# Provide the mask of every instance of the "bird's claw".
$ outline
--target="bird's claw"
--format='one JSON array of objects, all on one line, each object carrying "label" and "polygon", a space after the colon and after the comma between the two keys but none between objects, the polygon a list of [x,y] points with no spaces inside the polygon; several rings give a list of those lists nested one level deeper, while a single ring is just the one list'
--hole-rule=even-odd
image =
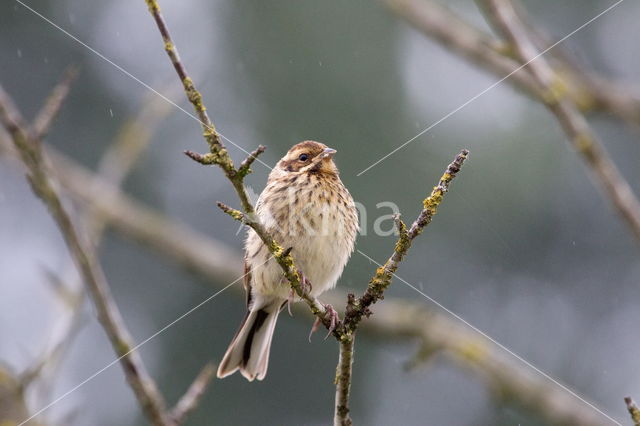
[{"label": "bird's claw", "polygon": [[303,296],[304,295],[308,295],[310,294],[312,290],[312,286],[310,282],[306,277],[302,271],[298,270],[298,273],[300,277],[300,284]]},{"label": "bird's claw", "polygon": [[325,340],[328,338],[335,329],[338,321],[339,321],[339,317],[337,312],[330,304],[326,304],[324,305],[326,312],[326,314],[328,314],[330,318],[330,324],[329,326],[327,335],[325,336]]},{"label": "bird's claw", "polygon": [[[324,304],[325,310],[325,315],[328,315],[330,323],[328,328],[328,332],[326,336],[325,335],[325,340],[332,334],[336,327],[339,320],[338,312],[329,304]],[[322,322],[320,318],[316,317],[309,334],[308,339],[310,343],[311,337],[317,330]]]}]

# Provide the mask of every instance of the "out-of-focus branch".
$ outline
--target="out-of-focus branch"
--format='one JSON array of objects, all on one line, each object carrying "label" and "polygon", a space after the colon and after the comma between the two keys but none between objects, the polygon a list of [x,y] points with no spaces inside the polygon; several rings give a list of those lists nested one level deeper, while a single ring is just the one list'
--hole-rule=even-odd
[{"label": "out-of-focus branch", "polygon": [[[25,388],[23,384],[23,380],[15,375],[8,367],[0,364],[0,425],[17,425],[25,419],[29,417],[29,413],[25,396]],[[34,421],[27,426],[38,426],[41,424]]]},{"label": "out-of-focus branch", "polygon": [[625,397],[624,400],[626,404],[628,410],[631,416],[631,418],[634,424],[634,426],[640,426],[640,409],[636,404],[631,397]]},{"label": "out-of-focus branch", "polygon": [[[53,149],[47,155],[54,164],[52,172],[67,190],[71,188],[65,183],[84,188],[79,193],[71,194],[77,197],[84,195],[93,194],[97,200],[109,193],[119,193],[118,188],[147,147],[150,141],[154,130],[170,111],[170,105],[155,98],[149,98],[141,107],[135,117],[126,121],[113,142],[106,151],[98,166],[98,173],[95,175]],[[66,284],[73,276],[69,273],[64,280],[56,277],[49,277],[57,282],[56,289],[67,302],[72,313],[60,338],[41,358],[34,366],[21,375],[24,385],[38,377],[41,370],[59,360],[62,352],[67,349],[69,342],[76,330],[84,294],[80,282],[73,285]],[[108,213],[117,209],[126,215],[129,210],[118,203],[112,204],[107,196],[102,204],[84,200],[84,219],[87,232],[93,245],[98,247],[105,227],[115,219]],[[183,423],[190,412],[194,410],[211,379],[212,364],[207,364],[182,398],[171,412],[170,417],[176,425]],[[153,220],[148,221],[149,216],[153,216],[153,212],[149,210],[145,216],[143,211],[141,222],[154,223],[158,222]],[[0,152],[11,148],[4,146],[0,146]],[[224,263],[228,256],[222,256],[220,260]],[[175,235],[180,235],[181,231],[174,229]],[[106,207],[110,210],[106,213],[101,207]],[[164,244],[160,237],[158,244]],[[229,271],[229,277],[236,271]],[[71,290],[80,287],[78,291]]]},{"label": "out-of-focus branch", "polygon": [[58,325],[57,333],[54,340],[48,346],[33,364],[20,374],[20,378],[22,385],[26,388],[34,382],[39,381],[41,386],[38,388],[39,394],[47,394],[48,387],[43,385],[42,380],[42,374],[45,369],[54,370],[62,361],[64,353],[68,350],[75,337],[82,326],[84,294],[85,295],[84,291],[75,290],[65,281],[51,271],[47,271],[47,279],[56,295],[65,309],[68,313],[68,318],[62,323]]},{"label": "out-of-focus branch", "polygon": [[213,363],[207,363],[192,383],[185,394],[180,399],[170,413],[171,417],[176,424],[182,424],[190,413],[196,408],[199,403],[202,396],[206,390],[209,384],[215,375],[216,367]]},{"label": "out-of-focus branch", "polygon": [[60,109],[70,90],[71,85],[78,75],[78,71],[76,67],[69,67],[66,72],[62,80],[54,88],[36,117],[33,124],[34,139],[39,140],[43,140],[48,133]]},{"label": "out-of-focus branch", "polygon": [[538,97],[539,88],[526,69],[518,70],[520,64],[503,54],[504,46],[492,36],[470,25],[446,7],[434,1],[428,0],[385,0],[386,4],[399,16],[403,18],[413,26],[445,47],[466,57],[474,63],[502,77],[511,74],[512,83],[532,96]]},{"label": "out-of-focus branch", "polygon": [[577,153],[581,155],[593,178],[604,189],[604,194],[625,220],[636,238],[640,241],[640,203],[628,183],[621,174],[590,127],[587,121],[570,98],[565,95],[561,80],[547,62],[545,58],[540,56],[538,51],[526,32],[526,27],[519,19],[510,0],[482,0],[488,21],[512,44],[520,63],[526,64],[531,74],[544,92],[544,103],[557,119]]},{"label": "out-of-focus branch", "polygon": [[42,199],[56,222],[86,284],[96,307],[98,318],[106,332],[114,350],[119,357],[128,381],[145,413],[154,424],[161,425],[171,424],[165,410],[164,401],[151,377],[147,373],[139,354],[131,351],[133,341],[124,324],[121,314],[111,295],[107,281],[103,273],[94,250],[82,237],[63,204],[46,166],[41,148],[41,141],[33,138],[32,132],[26,125],[6,92],[0,87],[0,121],[11,137],[24,165],[28,170],[28,179],[35,194]]},{"label": "out-of-focus branch", "polygon": [[[177,262],[187,269],[195,271],[213,281],[219,283],[227,283],[235,280],[242,269],[241,255],[223,243],[203,236],[203,234],[144,205],[135,199],[126,195],[113,185],[53,148],[45,144],[43,148],[50,159],[54,173],[69,196],[89,208],[95,209],[96,214],[104,219],[107,224],[121,234],[156,251]],[[5,145],[0,146],[9,155],[17,154]]]},{"label": "out-of-focus branch", "polygon": [[[536,99],[540,99],[543,94],[529,72],[510,56],[511,50],[498,40],[468,23],[444,5],[432,0],[385,0],[386,4],[396,13],[417,29],[440,44],[501,78],[511,75],[506,81],[519,88]],[[554,69],[565,87],[565,94],[584,112],[604,112],[617,115],[628,123],[635,126],[640,125],[640,92],[587,71],[581,66],[563,55],[558,46],[548,53],[555,54]],[[552,45],[542,37],[537,37],[540,42],[538,49],[542,50]]]},{"label": "out-of-focus branch", "polygon": [[[51,381],[46,379],[61,363],[74,338],[82,325],[85,289],[81,281],[76,279],[75,268],[72,261],[68,268],[59,274],[45,269],[46,278],[67,313],[67,318],[56,322],[52,340],[38,357],[36,361],[18,376],[24,389],[35,383],[35,393],[45,401],[50,394]],[[126,121],[113,142],[108,148],[98,166],[98,175],[116,187],[123,181],[149,142],[153,131],[170,110],[170,105],[154,97],[149,97],[139,109],[135,117]],[[77,72],[72,68],[65,73],[65,78],[52,92],[35,122],[40,131],[35,131],[35,135],[44,135],[51,124],[69,90],[69,85]],[[97,247],[100,243],[101,237],[106,224],[100,214],[94,210],[91,203],[85,203],[84,219],[85,227],[93,245]],[[0,153],[11,148],[0,143]]]},{"label": "out-of-focus branch", "polygon": [[486,383],[498,398],[515,401],[546,419],[551,424],[564,425],[603,426],[603,417],[556,385],[516,361],[511,355],[500,349],[493,343],[461,323],[453,320],[449,317],[427,309],[420,303],[385,299],[385,303],[376,306],[376,315],[361,324],[362,332],[375,326],[375,335],[393,339],[398,338],[417,337],[425,353],[436,354],[475,374]]},{"label": "out-of-focus branch", "polygon": [[[408,340],[417,340],[423,352],[437,353],[465,368],[486,382],[497,394],[509,397],[546,418],[553,424],[578,424],[588,426],[602,426],[602,419],[580,402],[568,396],[564,391],[537,375],[529,372],[496,346],[449,317],[426,308],[424,304],[385,297],[385,303],[375,305],[375,315],[359,324],[358,330],[374,338]],[[113,229],[127,237],[145,244],[152,250],[163,255],[200,275],[212,284],[223,285],[236,279],[242,267],[242,254],[231,249],[222,242],[204,236],[185,225],[181,225],[125,195],[111,185],[62,155],[45,145],[46,150],[57,175],[66,191],[80,203],[93,205]],[[324,295],[324,301],[336,307],[348,297],[344,292],[335,290]],[[312,314],[305,305],[294,304],[295,319],[308,320]],[[239,286],[229,288],[239,293],[243,290]]]},{"label": "out-of-focus branch", "polygon": [[[610,80],[589,70],[566,50],[556,46],[547,52],[548,62],[567,86],[567,96],[571,97],[576,105],[584,113],[593,111],[616,115],[630,125],[636,128],[640,125],[640,92],[637,85],[633,86]],[[525,26],[531,40],[539,51],[547,50],[556,43],[540,28],[533,23],[523,4],[516,0],[513,5],[519,19]],[[578,96],[571,96],[571,91],[575,91]]]}]

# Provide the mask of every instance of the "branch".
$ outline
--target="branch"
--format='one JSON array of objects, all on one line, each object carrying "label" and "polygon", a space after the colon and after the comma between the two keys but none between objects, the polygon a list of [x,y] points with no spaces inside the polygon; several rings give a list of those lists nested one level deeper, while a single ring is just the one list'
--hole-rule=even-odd
[{"label": "branch", "polygon": [[533,97],[537,97],[539,92],[538,87],[528,71],[524,69],[517,71],[520,64],[503,54],[504,46],[492,36],[470,25],[446,7],[434,1],[428,0],[384,0],[390,9],[424,34],[438,42],[444,47],[465,56],[473,63],[502,77],[514,73],[510,78],[515,85]]},{"label": "branch", "polygon": [[213,363],[207,363],[190,386],[186,392],[171,411],[170,416],[177,425],[183,424],[187,417],[198,405],[202,396],[215,375],[216,367]]},{"label": "branch", "polygon": [[[70,347],[73,341],[84,324],[83,307],[85,292],[72,290],[66,281],[51,271],[45,271],[48,282],[63,306],[70,312],[66,322],[57,324],[58,332],[54,335],[54,339],[37,359],[20,374],[20,380],[22,385],[25,389],[40,378],[45,368],[53,369],[59,365],[62,360],[64,354]],[[42,386],[37,390],[46,395],[49,390],[47,386]]]},{"label": "branch", "polygon": [[[195,271],[214,282],[226,283],[236,280],[242,268],[241,256],[222,242],[205,237],[203,233],[195,230],[166,216],[125,194],[117,187],[102,177],[97,175],[58,151],[54,147],[44,144],[43,148],[52,165],[53,173],[59,180],[68,195],[87,208],[93,209],[108,225],[125,237],[142,244],[177,262],[186,269]],[[5,145],[0,145],[6,154],[13,156],[18,154]]]},{"label": "branch", "polygon": [[483,0],[488,19],[504,36],[513,46],[520,61],[525,64],[545,94],[544,103],[555,116],[575,149],[582,157],[592,176],[601,186],[606,196],[624,219],[636,238],[640,241],[640,203],[629,185],[608,155],[587,122],[574,103],[565,95],[562,81],[539,53],[530,39],[509,0]]},{"label": "branch", "polygon": [[393,253],[384,265],[380,266],[371,280],[363,296],[357,299],[351,294],[349,295],[344,322],[337,329],[340,345],[340,353],[337,370],[334,426],[348,426],[352,424],[349,414],[349,393],[352,377],[353,349],[355,333],[362,318],[371,316],[370,306],[384,298],[384,293],[391,283],[392,278],[400,263],[410,248],[414,239],[423,232],[424,228],[430,224],[452,181],[460,170],[468,155],[468,150],[464,149],[456,157],[453,162],[449,165],[437,184],[433,189],[430,196],[424,200],[421,212],[408,231],[398,215],[395,219],[399,234]]},{"label": "branch", "polygon": [[0,425],[17,425],[29,416],[29,411],[27,405],[26,389],[21,378],[16,376],[10,368],[0,363]]},{"label": "branch", "polygon": [[353,355],[355,335],[340,341],[340,350],[335,382],[336,386],[334,422],[334,426],[351,426],[353,423],[349,415],[350,410],[349,405],[349,400],[352,375]]},{"label": "branch", "polygon": [[640,426],[640,410],[636,404],[631,397],[625,397],[624,400],[626,404],[628,410],[631,416],[631,418],[634,424],[634,426]]},{"label": "branch", "polygon": [[42,140],[47,136],[48,132],[70,90],[71,85],[78,75],[78,71],[76,67],[69,67],[65,72],[63,79],[56,85],[35,119],[33,124],[34,140]]},{"label": "branch", "polygon": [[[68,162],[67,166],[61,166],[58,170],[65,170],[73,176],[64,176],[76,183],[85,182],[89,192],[94,193],[105,200],[107,205],[111,205],[109,197],[105,197],[106,193],[117,191],[119,186],[129,173],[150,142],[154,130],[157,126],[170,111],[169,104],[165,102],[159,102],[157,98],[150,98],[143,104],[134,118],[126,121],[113,142],[103,156],[98,167],[100,179],[105,181],[93,182],[90,173],[54,151],[54,162]],[[40,371],[46,366],[60,360],[62,352],[67,348],[71,339],[79,328],[80,312],[85,291],[73,292],[65,287],[82,289],[81,282],[73,286],[63,286],[67,279],[59,280],[53,276],[58,284],[56,288],[63,298],[71,305],[72,315],[58,342],[53,345],[36,364],[21,375],[25,386],[39,375]],[[202,382],[209,368],[205,367],[190,389],[189,394],[183,397],[171,416],[175,424],[181,424],[189,412],[196,408],[199,399],[207,384]],[[92,244],[97,247],[100,242],[103,232],[111,217],[103,212],[92,203],[87,203],[83,217]],[[53,91],[59,95],[50,97],[61,100],[59,87]],[[101,191],[103,184],[112,186],[109,191]],[[46,107],[42,110],[53,110]],[[119,204],[113,207],[120,208]],[[59,104],[55,109],[59,109]]]},{"label": "branch", "polygon": [[357,300],[351,299],[348,305],[344,323],[346,332],[353,332],[364,316],[368,317],[371,313],[369,307],[383,297],[384,292],[390,284],[393,275],[411,246],[413,240],[430,224],[452,181],[464,163],[468,155],[468,150],[463,149],[456,157],[453,162],[449,165],[437,184],[433,189],[430,196],[424,200],[421,212],[408,231],[400,219],[396,217],[396,225],[399,231],[399,238],[396,244],[392,255],[383,266],[377,269],[363,296]]},{"label": "branch", "polygon": [[201,94],[196,88],[179,56],[177,49],[170,35],[168,28],[160,11],[159,3],[155,0],[145,0],[150,11],[163,38],[165,49],[183,85],[185,93],[193,106],[203,128],[205,138],[210,147],[210,153],[216,155],[218,163],[226,172],[234,170],[233,164],[219,135],[208,115],[205,107],[203,103]]},{"label": "branch", "polygon": [[607,423],[606,419],[586,405],[582,400],[572,396],[552,382],[525,366],[493,342],[461,323],[446,316],[425,308],[424,304],[390,299],[376,306],[376,314],[361,324],[361,331],[371,331],[371,327],[375,327],[375,336],[393,339],[401,339],[412,336],[419,339],[421,347],[429,347],[432,352],[436,352],[440,357],[472,373],[485,382],[496,398],[500,400],[516,401],[524,407],[534,411],[547,420],[549,424],[566,425],[599,426]]},{"label": "branch", "polygon": [[161,425],[170,424],[165,412],[164,401],[152,379],[147,372],[138,353],[132,352],[133,342],[125,326],[120,312],[111,295],[108,284],[92,246],[83,240],[65,208],[47,170],[40,146],[40,140],[33,139],[13,103],[0,86],[0,121],[8,131],[29,173],[27,177],[35,194],[45,203],[57,224],[95,303],[99,320],[106,332],[114,350],[119,357],[128,381],[145,413],[154,424]]},{"label": "branch", "polygon": [[[480,67],[493,73],[500,78],[510,75],[506,81],[520,89],[535,99],[540,99],[543,94],[527,69],[521,69],[521,64],[510,57],[511,51],[502,43],[487,33],[472,26],[445,6],[431,0],[384,0],[390,9],[420,31],[446,48],[459,54]],[[615,114],[628,123],[635,126],[640,125],[640,93],[597,75],[585,71],[584,67],[562,54],[557,54],[562,51],[556,47],[549,53],[554,53],[557,59],[554,64],[557,74],[561,77],[566,89],[566,95],[584,112],[599,111]],[[545,49],[552,44],[541,37],[536,37],[547,43],[543,46],[539,44],[539,49]]]}]

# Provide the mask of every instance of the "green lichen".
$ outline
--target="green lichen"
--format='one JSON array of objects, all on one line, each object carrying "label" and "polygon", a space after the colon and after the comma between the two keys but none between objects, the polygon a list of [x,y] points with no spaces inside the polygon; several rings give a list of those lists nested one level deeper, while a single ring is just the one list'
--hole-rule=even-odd
[{"label": "green lichen", "polygon": [[399,233],[399,237],[394,249],[396,253],[403,254],[407,252],[411,245],[411,241],[409,237],[407,232],[406,225],[400,220],[398,220],[397,223]]},{"label": "green lichen", "polygon": [[424,209],[429,211],[434,216],[437,212],[437,207],[442,203],[444,193],[442,188],[438,186],[433,189],[432,193],[429,197],[424,200],[423,205]]},{"label": "green lichen", "polygon": [[562,98],[566,96],[568,89],[567,85],[563,79],[559,75],[554,75],[554,78],[550,85],[543,91],[541,95],[544,102],[549,105],[553,105],[558,103]]},{"label": "green lichen", "polygon": [[[197,111],[202,113],[206,111],[206,107],[203,104],[202,100],[202,96],[198,90],[196,89],[192,80],[189,76],[183,79],[183,86],[189,100],[194,106]],[[215,132],[215,129],[212,129],[211,132]]]},{"label": "green lichen", "polygon": [[575,148],[580,152],[584,154],[592,150],[593,146],[593,139],[590,134],[585,133],[581,133],[576,136],[573,141]]},{"label": "green lichen", "polygon": [[160,12],[160,8],[156,0],[145,0],[149,10],[151,13],[155,14]]},{"label": "green lichen", "polygon": [[114,345],[116,351],[119,356],[123,356],[131,352],[131,349],[129,345],[124,341],[120,340],[115,340]]},{"label": "green lichen", "polygon": [[464,344],[458,348],[458,352],[460,356],[472,363],[477,363],[486,357],[487,351],[484,345],[477,341],[469,341]]}]

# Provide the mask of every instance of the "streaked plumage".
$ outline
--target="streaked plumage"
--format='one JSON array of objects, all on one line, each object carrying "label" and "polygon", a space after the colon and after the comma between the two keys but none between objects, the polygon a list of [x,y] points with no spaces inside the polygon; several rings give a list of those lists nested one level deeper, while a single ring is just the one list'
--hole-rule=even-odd
[{"label": "streaked plumage", "polygon": [[[358,227],[357,213],[353,199],[339,178],[338,170],[333,161],[334,150],[314,141],[304,141],[292,147],[271,172],[267,184],[256,205],[257,214],[273,237],[285,248],[292,248],[291,253],[297,266],[311,284],[311,295],[315,297],[335,286],[353,249]],[[249,380],[263,380],[267,371],[270,347],[278,314],[287,302],[290,294],[290,287],[280,268],[254,230],[249,230],[245,246],[245,289],[247,293],[247,313],[238,332],[232,341],[218,369],[218,377],[224,377],[238,370]]]}]

